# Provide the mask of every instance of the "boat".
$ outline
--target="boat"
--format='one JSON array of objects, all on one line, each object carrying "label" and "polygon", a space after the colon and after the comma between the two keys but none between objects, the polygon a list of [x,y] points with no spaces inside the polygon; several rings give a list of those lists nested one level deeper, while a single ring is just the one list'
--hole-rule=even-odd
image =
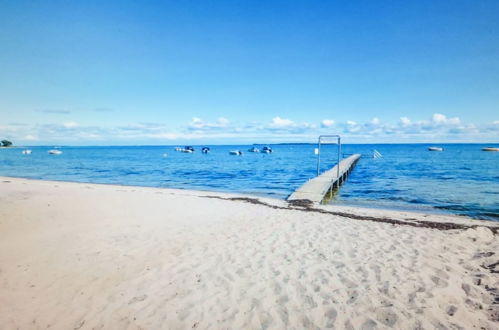
[{"label": "boat", "polygon": [[185,146],[181,151],[185,153],[193,153],[195,149],[191,146]]},{"label": "boat", "polygon": [[243,153],[239,150],[232,150],[234,151],[229,151],[229,154],[232,155],[242,155]]},{"label": "boat", "polygon": [[22,154],[28,155],[32,153],[32,150],[26,149],[24,150],[22,150]]},{"label": "boat", "polygon": [[270,147],[266,146],[264,147],[263,147],[261,152],[266,153],[272,153],[273,151]]},{"label": "boat", "polygon": [[480,149],[483,151],[499,151],[499,148],[497,147],[486,147],[484,148]]},{"label": "boat", "polygon": [[63,153],[62,151],[55,149],[51,149],[53,150],[49,150],[48,153],[51,154],[55,155],[59,155]]},{"label": "boat", "polygon": [[439,151],[439,152],[443,151],[443,148],[441,147],[428,147],[428,150],[431,151]]},{"label": "boat", "polygon": [[203,147],[201,151],[202,151],[203,154],[206,154],[210,152],[210,148],[208,147]]},{"label": "boat", "polygon": [[260,151],[258,148],[254,147],[253,147],[249,149],[248,148],[248,152],[257,153],[261,152]]}]

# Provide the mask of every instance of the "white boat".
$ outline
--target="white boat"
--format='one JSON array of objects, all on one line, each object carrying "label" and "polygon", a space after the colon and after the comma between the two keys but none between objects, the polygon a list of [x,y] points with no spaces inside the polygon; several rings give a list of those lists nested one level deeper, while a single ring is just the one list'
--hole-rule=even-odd
[{"label": "white boat", "polygon": [[179,147],[175,147],[175,151],[178,151],[179,152],[183,150],[183,148]]},{"label": "white boat", "polygon": [[261,152],[264,153],[272,153],[273,151],[270,147],[266,146],[264,147],[263,147]]},{"label": "white boat", "polygon": [[242,155],[243,153],[239,150],[232,150],[234,151],[229,151],[229,154],[232,155]]},{"label": "white boat", "polygon": [[497,147],[486,147],[484,148],[480,149],[483,151],[499,151],[499,148]]},{"label": "white boat", "polygon": [[249,149],[248,148],[248,152],[257,153],[261,152],[260,151],[258,148],[254,147],[253,147]]},{"label": "white boat", "polygon": [[203,147],[201,151],[202,151],[203,154],[206,154],[210,152],[210,148],[208,147]]},{"label": "white boat", "polygon": [[28,155],[32,153],[32,150],[26,149],[24,150],[22,150],[22,154]]},{"label": "white boat", "polygon": [[428,150],[431,151],[436,151],[440,152],[444,150],[443,149],[442,147],[428,147]]},{"label": "white boat", "polygon": [[63,153],[62,151],[55,149],[51,149],[53,150],[49,150],[48,153],[51,154],[55,155],[59,155]]},{"label": "white boat", "polygon": [[182,149],[181,152],[186,153],[193,153],[193,150],[189,149]]}]

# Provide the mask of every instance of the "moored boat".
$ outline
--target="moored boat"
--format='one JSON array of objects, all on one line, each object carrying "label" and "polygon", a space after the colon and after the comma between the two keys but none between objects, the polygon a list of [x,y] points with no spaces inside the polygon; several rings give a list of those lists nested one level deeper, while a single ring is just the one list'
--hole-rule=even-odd
[{"label": "moored boat", "polygon": [[230,153],[228,154],[233,155],[242,155],[243,153],[239,150],[233,150],[228,152]]},{"label": "moored boat", "polygon": [[203,147],[201,151],[202,151],[203,154],[206,154],[210,152],[210,148],[208,147]]},{"label": "moored boat", "polygon": [[248,152],[257,153],[261,152],[260,151],[258,148],[254,147],[253,147],[249,149],[248,148]]},{"label": "moored boat", "polygon": [[55,149],[51,149],[53,150],[49,150],[48,153],[51,154],[55,155],[59,155],[63,153],[62,151]]},{"label": "moored boat", "polygon": [[270,147],[266,146],[264,147],[263,147],[261,152],[266,153],[272,153],[273,151]]},{"label": "moored boat", "polygon": [[22,154],[28,155],[32,153],[32,150],[28,149],[24,149],[26,150],[22,150]]},{"label": "moored boat", "polygon": [[486,147],[484,148],[480,149],[483,151],[499,151],[499,148],[497,147]]},{"label": "moored boat", "polygon": [[441,147],[428,147],[428,150],[431,151],[439,151],[439,152],[443,151],[443,148]]},{"label": "moored boat", "polygon": [[193,153],[195,149],[191,146],[185,146],[181,151],[185,153]]}]

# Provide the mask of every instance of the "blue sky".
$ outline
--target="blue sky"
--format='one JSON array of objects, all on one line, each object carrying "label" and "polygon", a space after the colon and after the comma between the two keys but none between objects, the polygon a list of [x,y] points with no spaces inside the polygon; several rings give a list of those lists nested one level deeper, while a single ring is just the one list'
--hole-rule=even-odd
[{"label": "blue sky", "polygon": [[320,133],[342,134],[346,143],[387,142],[499,142],[499,1],[205,1],[107,1],[0,1],[0,137],[6,137],[19,144],[69,144],[73,145],[304,142],[314,141]]}]

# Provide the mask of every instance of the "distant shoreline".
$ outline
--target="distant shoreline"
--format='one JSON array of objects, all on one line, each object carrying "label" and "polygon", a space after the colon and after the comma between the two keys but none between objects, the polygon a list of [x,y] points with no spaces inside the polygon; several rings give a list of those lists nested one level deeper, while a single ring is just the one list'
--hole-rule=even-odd
[{"label": "distant shoreline", "polygon": [[[290,146],[295,145],[305,145],[316,146],[318,142],[304,142],[290,143],[287,142],[283,143],[266,143],[224,144],[216,143],[218,144],[208,143],[189,143],[167,144],[132,144],[90,145],[67,145],[58,143],[39,145],[28,145],[5,147],[0,147],[1,148],[11,148],[34,147],[48,147],[50,148],[55,146],[62,147],[172,147],[190,145],[198,147],[203,146],[264,146],[266,145],[271,146],[286,145]],[[410,143],[348,143],[342,142],[342,145],[348,146],[349,145],[363,145],[368,146],[373,145],[419,145],[423,146],[444,145],[495,145],[499,145],[499,142],[432,142]],[[321,143],[324,144],[334,144],[332,143]]]}]

